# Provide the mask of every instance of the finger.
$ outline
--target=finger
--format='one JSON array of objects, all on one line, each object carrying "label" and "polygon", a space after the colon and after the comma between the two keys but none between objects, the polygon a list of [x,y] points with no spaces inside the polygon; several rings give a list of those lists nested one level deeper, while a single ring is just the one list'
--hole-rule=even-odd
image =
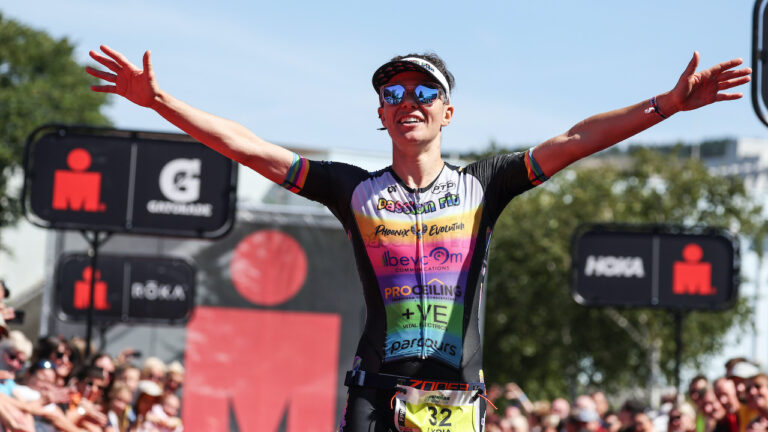
[{"label": "finger", "polygon": [[722,73],[718,75],[718,80],[722,81],[726,81],[735,78],[749,75],[753,72],[751,68],[744,68],[737,70],[729,70]]},{"label": "finger", "polygon": [[699,61],[699,55],[698,51],[694,51],[693,56],[682,75],[684,76],[688,76],[692,75],[695,71],[698,65]]},{"label": "finger", "polygon": [[117,93],[116,86],[112,85],[93,85],[95,86],[91,86],[91,90],[93,91],[105,93]]},{"label": "finger", "polygon": [[114,59],[117,63],[123,67],[126,67],[136,69],[136,66],[131,63],[126,57],[119,52],[114,50],[109,47],[105,45],[101,45],[101,50],[108,55]]},{"label": "finger", "polygon": [[144,54],[143,59],[143,63],[144,71],[148,73],[149,77],[154,80],[154,73],[151,61],[151,54],[149,50],[147,50]]},{"label": "finger", "polygon": [[103,80],[111,82],[115,82],[117,77],[115,74],[110,73],[89,67],[86,67],[86,72],[95,77]]},{"label": "finger", "polygon": [[748,77],[743,77],[725,81],[718,83],[718,91],[729,89],[734,87],[748,83],[752,79]]},{"label": "finger", "polygon": [[741,58],[736,58],[716,65],[709,69],[711,71],[714,73],[720,73],[727,70],[740,65],[744,62]]},{"label": "finger", "polygon": [[99,63],[116,73],[120,71],[123,68],[113,60],[100,54],[92,50],[88,52],[90,56]]},{"label": "finger", "polygon": [[739,99],[743,97],[743,93],[718,93],[716,97],[716,101],[721,101],[734,100]]}]

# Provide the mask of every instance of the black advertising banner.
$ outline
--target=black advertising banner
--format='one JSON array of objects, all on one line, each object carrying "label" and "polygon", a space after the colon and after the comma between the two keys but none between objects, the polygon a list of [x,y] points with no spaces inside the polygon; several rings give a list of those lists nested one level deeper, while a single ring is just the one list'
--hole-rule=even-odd
[{"label": "black advertising banner", "polygon": [[723,230],[709,229],[682,229],[664,226],[636,226],[594,225],[579,230],[574,238],[572,260],[572,293],[577,302],[585,305],[717,310],[729,307],[738,296],[738,250],[735,238]]},{"label": "black advertising banner", "polygon": [[215,238],[223,236],[233,226],[237,164],[185,135],[58,126],[47,126],[39,129],[30,136],[25,155],[25,178],[23,203],[27,217],[35,224],[47,228],[69,229],[189,237]]},{"label": "black advertising banner", "polygon": [[55,302],[59,317],[65,320],[86,320],[91,296],[91,287],[93,282],[93,315],[96,322],[132,322],[182,324],[187,321],[194,306],[195,278],[195,269],[184,260],[172,258],[105,255],[99,256],[96,273],[92,271],[90,257],[84,254],[68,254],[59,259],[55,277],[56,289]]},{"label": "black advertising banner", "polygon": [[[618,301],[623,305],[647,305],[652,297],[651,276],[647,265],[652,262],[653,253],[652,246],[643,235],[605,235],[601,233],[586,233],[579,238],[577,251],[573,257],[577,270],[577,292],[586,304],[614,304]],[[588,282],[588,289],[583,288]],[[625,252],[632,250],[631,255]]]},{"label": "black advertising banner", "polygon": [[706,309],[721,309],[737,298],[737,288],[738,272],[734,270],[734,246],[730,240],[722,236],[700,236],[696,238],[667,236],[659,252],[659,279],[667,282],[666,289],[659,291],[659,303],[668,307]]},{"label": "black advertising banner", "polygon": [[29,189],[31,196],[31,210],[41,219],[63,225],[82,225],[87,227],[98,225],[108,231],[119,231],[125,222],[128,199],[127,195],[130,171],[127,163],[131,158],[131,148],[116,139],[83,136],[76,141],[68,140],[63,142],[55,135],[46,135],[38,141],[36,148],[38,157],[34,160],[34,171],[36,175]]},{"label": "black advertising banner", "polygon": [[136,166],[137,173],[143,173],[135,178],[133,225],[139,227],[148,226],[171,231],[177,229],[180,221],[193,221],[194,229],[210,232],[216,231],[227,223],[229,208],[226,198],[222,193],[229,190],[231,178],[226,174],[231,170],[232,162],[228,159],[221,156],[210,158],[211,150],[203,145],[191,146],[187,143],[173,143],[151,140],[147,140],[137,149]]}]

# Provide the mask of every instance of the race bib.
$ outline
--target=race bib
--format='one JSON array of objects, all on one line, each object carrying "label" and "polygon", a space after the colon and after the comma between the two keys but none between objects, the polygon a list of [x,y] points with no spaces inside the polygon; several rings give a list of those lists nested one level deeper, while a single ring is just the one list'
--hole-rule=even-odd
[{"label": "race bib", "polygon": [[421,390],[411,387],[397,387],[403,391],[395,395],[394,422],[399,432],[482,432],[482,425],[480,403],[480,398],[476,397],[477,391],[444,390],[430,391]]}]

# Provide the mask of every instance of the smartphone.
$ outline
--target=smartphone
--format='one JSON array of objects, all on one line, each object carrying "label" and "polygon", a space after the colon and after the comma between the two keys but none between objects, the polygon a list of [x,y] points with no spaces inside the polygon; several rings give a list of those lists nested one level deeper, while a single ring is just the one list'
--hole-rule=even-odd
[{"label": "smartphone", "polygon": [[25,311],[21,310],[15,310],[15,317],[7,321],[7,323],[11,323],[20,324],[24,323]]}]

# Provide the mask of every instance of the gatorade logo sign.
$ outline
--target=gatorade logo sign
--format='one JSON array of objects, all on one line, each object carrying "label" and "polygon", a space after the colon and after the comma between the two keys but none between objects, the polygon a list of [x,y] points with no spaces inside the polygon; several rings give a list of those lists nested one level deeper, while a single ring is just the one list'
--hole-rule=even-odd
[{"label": "gatorade logo sign", "polygon": [[200,159],[174,159],[166,164],[160,172],[159,185],[161,192],[169,199],[175,202],[183,203],[187,203],[195,201],[199,198],[200,192],[200,181],[201,163]]},{"label": "gatorade logo sign", "polygon": [[188,216],[211,217],[213,213],[213,204],[195,202],[200,198],[201,172],[201,159],[173,159],[165,165],[160,172],[158,183],[161,192],[167,200],[151,200],[147,202],[147,211],[154,214],[166,214]]}]

